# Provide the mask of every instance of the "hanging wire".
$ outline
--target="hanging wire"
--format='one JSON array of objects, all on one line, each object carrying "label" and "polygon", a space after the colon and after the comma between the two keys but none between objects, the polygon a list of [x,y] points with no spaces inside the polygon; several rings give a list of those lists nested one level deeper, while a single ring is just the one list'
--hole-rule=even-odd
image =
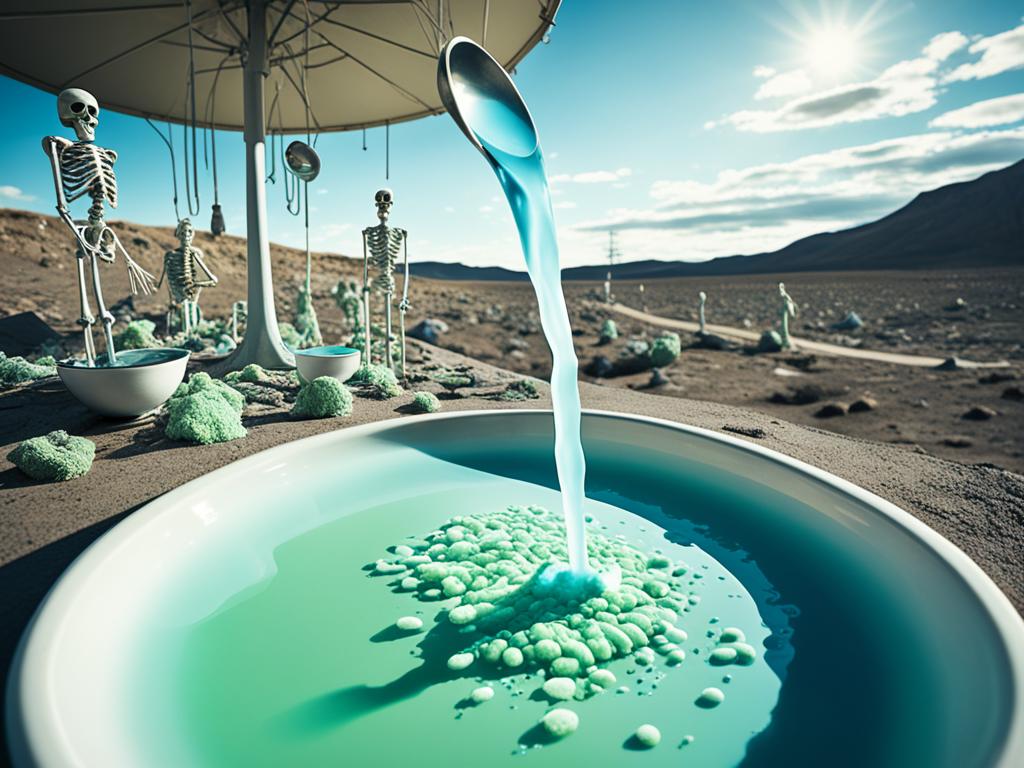
[{"label": "hanging wire", "polygon": [[170,124],[168,124],[166,137],[147,116],[145,120],[167,146],[170,156],[172,175],[173,197],[173,203],[176,221],[180,219],[178,203],[178,189],[176,177],[176,163],[173,145],[173,141]]},{"label": "hanging wire", "polygon": [[271,166],[270,171],[266,177],[266,181],[272,184],[276,184],[276,160],[275,137],[273,129],[273,118],[276,107],[279,109],[280,85],[280,81],[275,81],[275,96],[271,103],[270,109],[268,113],[268,130],[270,134],[270,160]]},{"label": "hanging wire", "polygon": [[183,155],[187,205],[190,216],[196,216],[200,210],[200,203],[198,177],[197,135],[197,122],[194,51],[192,28],[193,22],[191,0],[185,0],[188,24],[189,73],[188,90],[189,101],[191,109],[191,121],[192,189],[190,189],[188,153],[189,155],[188,125],[183,123],[184,151]]},{"label": "hanging wire", "polygon": [[367,152],[367,137],[365,125],[362,129],[362,150]]},{"label": "hanging wire", "polygon": [[[309,38],[310,18],[308,0],[303,0],[305,12],[305,63],[302,73],[302,85],[305,110],[306,134],[307,145],[311,142],[310,127],[310,106],[307,80],[309,65],[309,52],[310,42]],[[305,288],[307,299],[311,304],[312,300],[311,289],[311,259],[309,213],[309,184],[308,180],[303,180],[304,200],[304,218],[306,261],[306,273]]]},{"label": "hanging wire", "polygon": [[385,126],[386,141],[385,162],[385,175],[387,181],[389,179],[390,157],[390,125],[389,121],[386,121]]}]

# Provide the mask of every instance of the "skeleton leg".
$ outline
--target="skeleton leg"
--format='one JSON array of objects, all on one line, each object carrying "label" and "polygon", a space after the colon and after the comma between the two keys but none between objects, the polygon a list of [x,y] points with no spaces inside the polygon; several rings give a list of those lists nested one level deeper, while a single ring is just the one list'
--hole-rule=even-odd
[{"label": "skeleton leg", "polygon": [[401,374],[403,378],[406,376],[406,349],[405,326],[405,309],[400,306],[399,311],[400,341],[400,356]]},{"label": "skeleton leg", "polygon": [[112,333],[112,326],[115,318],[107,309],[103,300],[98,263],[95,257],[90,257],[94,296],[97,302],[101,320],[103,324],[104,335],[106,344],[106,353],[108,361],[111,366],[116,365],[116,355]]},{"label": "skeleton leg", "polygon": [[392,303],[393,293],[389,291],[385,293],[385,364],[394,372],[395,368],[392,352]]},{"label": "skeleton leg", "polygon": [[76,253],[77,268],[80,298],[81,315],[78,322],[83,330],[84,341],[87,363],[92,368],[95,364],[95,350],[92,329],[96,319],[92,314],[89,305],[87,293],[87,280],[85,272],[85,263],[86,255],[80,247]]},{"label": "skeleton leg", "polygon": [[371,364],[371,334],[370,293],[370,289],[368,277],[368,257],[366,231],[363,235],[364,265],[363,296],[364,332],[364,358],[363,363],[367,365]]}]

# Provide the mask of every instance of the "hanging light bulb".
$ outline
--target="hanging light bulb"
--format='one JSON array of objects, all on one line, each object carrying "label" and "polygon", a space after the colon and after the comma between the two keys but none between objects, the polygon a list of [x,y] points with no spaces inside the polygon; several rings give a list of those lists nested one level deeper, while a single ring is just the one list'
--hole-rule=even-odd
[{"label": "hanging light bulb", "polygon": [[301,180],[307,182],[313,181],[319,174],[321,166],[320,158],[314,149],[303,141],[294,141],[286,148],[285,157],[288,170]]},{"label": "hanging light bulb", "polygon": [[224,218],[221,207],[218,203],[214,203],[212,207],[212,213],[210,229],[213,236],[216,237],[225,233],[226,231],[226,227]]}]

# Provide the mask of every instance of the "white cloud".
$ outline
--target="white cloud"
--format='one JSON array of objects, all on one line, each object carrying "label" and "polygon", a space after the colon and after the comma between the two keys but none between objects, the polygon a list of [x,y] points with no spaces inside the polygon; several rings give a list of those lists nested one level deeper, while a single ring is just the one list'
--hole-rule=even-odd
[{"label": "white cloud", "polygon": [[620,244],[630,259],[674,257],[693,261],[725,255],[771,251],[810,234],[853,226],[882,216],[909,202],[918,192],[958,181],[965,181],[1024,157],[1024,128],[963,134],[947,132],[925,133],[804,156],[791,162],[766,164],[720,172],[713,182],[662,180],[651,185],[652,204],[649,208],[612,210],[599,220],[590,220],[577,226],[577,231],[590,236],[613,227],[624,234]]},{"label": "white cloud", "polygon": [[965,35],[958,31],[951,31],[938,34],[933,37],[923,50],[924,55],[928,58],[938,61],[944,61],[954,53],[960,50],[968,44],[969,40]]},{"label": "white cloud", "polygon": [[776,73],[775,69],[771,67],[763,65],[757,65],[754,69],[752,73],[755,78],[764,79],[773,77]]},{"label": "white cloud", "polygon": [[621,179],[632,175],[632,171],[628,166],[614,170],[602,170],[585,172],[573,174],[558,174],[551,177],[549,181],[553,184],[562,183],[594,184],[615,182]]},{"label": "white cloud", "polygon": [[1024,23],[1015,28],[992,36],[982,38],[971,44],[968,50],[972,54],[980,54],[980,58],[974,62],[962,64],[943,78],[945,82],[962,81],[987,78],[1012,70],[1024,68]]},{"label": "white cloud", "polygon": [[554,204],[553,207],[555,209],[573,209],[577,208],[577,204],[572,201],[561,201]]},{"label": "white cloud", "polygon": [[[310,243],[313,245],[321,245],[326,244],[338,251],[342,250],[336,241],[352,228],[349,223],[333,223],[316,227],[310,231]],[[298,233],[293,233],[293,237],[298,237]]]},{"label": "white cloud", "polygon": [[980,101],[962,108],[946,112],[931,121],[930,125],[934,127],[951,128],[975,128],[1009,124],[1024,120],[1024,92]]},{"label": "white cloud", "polygon": [[1,197],[21,202],[28,202],[34,200],[35,196],[26,193],[19,187],[11,185],[0,185],[0,197]]},{"label": "white cloud", "polygon": [[803,69],[798,69],[778,74],[764,81],[755,94],[755,99],[760,100],[764,99],[796,95],[810,90],[813,86],[811,79]]}]

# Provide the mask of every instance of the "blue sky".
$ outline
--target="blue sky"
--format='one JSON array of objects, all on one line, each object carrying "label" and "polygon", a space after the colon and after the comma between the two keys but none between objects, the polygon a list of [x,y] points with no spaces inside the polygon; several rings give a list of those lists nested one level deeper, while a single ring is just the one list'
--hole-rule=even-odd
[{"label": "blue sky", "polygon": [[[657,0],[565,0],[549,44],[538,46],[514,73],[537,123],[548,159],[564,266],[601,262],[609,228],[617,228],[624,258],[699,259],[776,249],[799,237],[868,221],[907,203],[918,191],[976,176],[1024,157],[1024,20],[1019,2],[962,0],[812,2]],[[373,192],[389,185],[397,196],[391,222],[410,231],[410,258],[523,268],[514,227],[492,173],[445,115],[391,127],[391,178],[384,181],[384,129],[370,130],[366,152],[359,133],[322,135],[317,143],[325,168],[311,189],[312,241],[316,249],[353,254],[360,251],[359,230],[374,222]],[[38,142],[43,135],[66,132],[56,120],[54,96],[0,77],[0,96],[11,109],[0,130],[7,157],[0,175],[0,205],[52,213],[52,182]],[[119,150],[120,217],[149,224],[174,225],[169,164],[165,147],[143,120],[104,112],[97,142]],[[240,133],[219,133],[220,196],[230,232],[244,235],[244,176]],[[283,185],[268,186],[271,240],[300,246],[302,221],[286,214]],[[213,185],[204,170],[200,226],[208,226]],[[174,135],[180,153],[181,127]]]}]

